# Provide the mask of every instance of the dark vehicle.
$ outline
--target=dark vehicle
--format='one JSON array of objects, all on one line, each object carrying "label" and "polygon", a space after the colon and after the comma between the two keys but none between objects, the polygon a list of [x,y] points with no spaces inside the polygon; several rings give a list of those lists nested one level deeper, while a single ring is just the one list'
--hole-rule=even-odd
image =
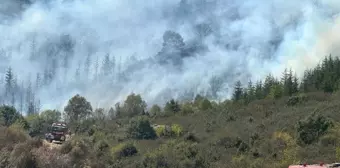
[{"label": "dark vehicle", "polygon": [[68,132],[68,128],[66,124],[65,123],[61,123],[57,122],[59,123],[53,123],[51,127],[49,129],[49,133],[46,133],[45,135],[45,139],[49,142],[51,143],[53,140],[60,141],[65,141],[66,139],[66,135]]}]

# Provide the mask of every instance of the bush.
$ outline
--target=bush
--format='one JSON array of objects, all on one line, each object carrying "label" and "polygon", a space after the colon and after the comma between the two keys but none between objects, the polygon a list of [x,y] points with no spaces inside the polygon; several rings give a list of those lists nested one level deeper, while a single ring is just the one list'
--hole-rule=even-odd
[{"label": "bush", "polygon": [[200,106],[199,106],[201,110],[207,110],[212,108],[212,106],[211,102],[207,99],[203,99],[200,103]]},{"label": "bush", "polygon": [[214,145],[225,148],[226,149],[238,147],[239,143],[237,138],[227,137],[221,137],[223,138],[219,138],[215,143],[214,141]]},{"label": "bush", "polygon": [[183,134],[183,129],[180,125],[176,124],[174,124],[171,126],[171,130],[174,135],[174,136],[179,137]]},{"label": "bush", "polygon": [[9,167],[36,167],[35,159],[34,158],[31,151],[32,147],[30,146],[26,143],[20,143],[16,144],[13,150],[10,155],[9,162],[10,163]]},{"label": "bush", "polygon": [[182,141],[172,140],[167,143],[160,146],[160,147],[153,151],[148,152],[144,157],[142,163],[143,163],[143,167],[164,167],[162,168],[169,167],[187,167],[198,168],[203,167],[210,167],[207,161],[203,156],[202,154],[204,153],[197,143],[194,143]]},{"label": "bush", "polygon": [[304,95],[299,95],[297,96],[293,96],[289,97],[289,98],[286,104],[289,106],[293,106],[303,102],[308,98]]},{"label": "bush", "polygon": [[52,150],[46,147],[39,147],[41,148],[34,149],[32,152],[34,155],[36,159],[36,164],[38,168],[48,167],[59,168],[71,168],[73,167],[69,155],[65,155],[60,153],[56,150]]},{"label": "bush", "polygon": [[131,119],[129,123],[129,126],[127,132],[130,137],[136,139],[155,139],[157,136],[155,131],[151,126],[149,121],[146,117],[142,116],[139,116],[139,117]]},{"label": "bush", "polygon": [[102,152],[106,151],[109,147],[108,143],[106,141],[102,140],[98,142],[97,142],[95,146],[96,151],[98,152]]},{"label": "bush", "polygon": [[6,168],[6,165],[9,165],[10,152],[7,148],[3,148],[1,149],[0,150],[0,167],[2,168]]},{"label": "bush", "polygon": [[159,137],[163,136],[163,135],[165,131],[165,125],[160,125],[154,128],[156,132],[156,135]]},{"label": "bush", "polygon": [[13,124],[15,121],[21,117],[22,117],[17,111],[14,107],[5,105],[1,106],[0,107],[0,116],[2,121],[5,126],[9,126]]},{"label": "bush", "polygon": [[182,105],[180,109],[182,109],[180,111],[182,115],[186,115],[194,113],[194,111],[192,105],[190,103],[186,103]]},{"label": "bush", "polygon": [[67,141],[63,143],[60,148],[60,152],[63,154],[67,154],[71,151],[73,147],[71,141]]},{"label": "bush", "polygon": [[105,139],[105,133],[100,131],[95,131],[93,135],[92,134],[92,138],[93,142],[97,142],[101,140]]},{"label": "bush", "polygon": [[162,151],[158,150],[155,150],[157,151],[147,153],[143,158],[142,162],[142,166],[140,167],[152,167],[169,168],[173,167],[169,162],[169,161],[166,157]]},{"label": "bush", "polygon": [[183,133],[183,129],[180,125],[176,124],[174,124],[170,126],[164,125],[159,125],[154,128],[158,137],[180,137]]},{"label": "bush", "polygon": [[321,115],[312,114],[312,115],[303,120],[298,122],[297,126],[297,130],[298,138],[299,142],[306,144],[311,144],[317,140],[329,129],[332,125],[331,121]]},{"label": "bush", "polygon": [[171,137],[172,135],[172,131],[170,126],[166,125],[158,125],[155,129],[156,133],[158,137]]},{"label": "bush", "polygon": [[199,142],[199,138],[196,136],[197,135],[191,132],[189,132],[185,134],[184,139],[185,141],[198,142]]},{"label": "bush", "polygon": [[16,143],[24,142],[30,138],[28,136],[21,127],[17,127],[12,125],[10,128],[2,127],[0,127],[0,133],[1,131],[0,138],[0,149],[4,148],[5,147],[9,149],[9,150],[13,150],[12,149]]},{"label": "bush", "polygon": [[115,159],[120,159],[124,157],[127,157],[132,156],[138,153],[138,151],[134,144],[130,142],[131,143],[122,143],[118,145],[113,147],[111,150],[112,155],[114,158]]}]

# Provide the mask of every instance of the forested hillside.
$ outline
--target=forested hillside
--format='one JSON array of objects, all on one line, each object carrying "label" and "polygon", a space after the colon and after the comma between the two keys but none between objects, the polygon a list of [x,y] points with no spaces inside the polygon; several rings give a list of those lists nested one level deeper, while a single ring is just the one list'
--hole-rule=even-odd
[{"label": "forested hillside", "polygon": [[[77,95],[71,98],[62,112],[55,110],[47,110],[37,114],[33,113],[23,117],[14,107],[5,105],[0,108],[2,122],[0,140],[1,149],[0,162],[0,167],[99,167],[196,167],[220,167],[243,168],[253,167],[274,168],[286,168],[291,164],[323,162],[327,163],[336,162],[340,159],[339,146],[339,127],[338,114],[340,95],[338,91],[338,80],[340,76],[340,58],[328,56],[316,67],[306,71],[304,78],[298,79],[291,70],[284,71],[281,78],[277,79],[269,74],[263,81],[251,82],[246,87],[238,81],[235,85],[233,99],[220,102],[214,102],[197,94],[192,101],[180,101],[173,99],[169,100],[164,107],[146,103],[140,95],[131,93],[122,104],[118,103],[107,109],[92,107],[85,97]],[[51,123],[60,119],[63,112],[65,120],[75,134],[71,140],[67,141],[58,148],[51,149],[43,144],[39,138]]]},{"label": "forested hillside", "polygon": [[[340,57],[325,56],[329,53],[339,54],[339,44],[340,3],[332,0],[315,1],[277,0],[268,3],[262,0],[164,0],[160,1],[114,0],[0,0],[0,168],[82,168],[86,167],[97,168],[183,168],[217,168],[221,167],[240,168],[287,168],[289,164],[327,162],[340,162],[340,125],[338,111],[340,107]],[[56,148],[42,139],[52,122],[65,121],[73,133],[70,139]]]}]

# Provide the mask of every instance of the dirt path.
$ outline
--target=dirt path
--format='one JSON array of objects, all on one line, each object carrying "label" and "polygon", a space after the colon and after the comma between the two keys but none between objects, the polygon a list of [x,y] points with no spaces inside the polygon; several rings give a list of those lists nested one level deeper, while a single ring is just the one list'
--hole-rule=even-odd
[{"label": "dirt path", "polygon": [[43,145],[51,149],[55,149],[56,148],[57,149],[61,147],[61,143],[53,141],[52,143],[49,142],[45,140],[43,140]]}]

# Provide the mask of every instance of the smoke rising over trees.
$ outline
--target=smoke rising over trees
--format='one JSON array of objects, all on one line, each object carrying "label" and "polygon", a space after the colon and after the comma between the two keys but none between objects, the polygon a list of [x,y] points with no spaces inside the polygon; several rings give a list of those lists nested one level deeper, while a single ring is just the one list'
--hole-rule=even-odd
[{"label": "smoke rising over trees", "polygon": [[[179,99],[193,99],[195,95],[200,94],[218,100],[232,96],[231,88],[238,79],[244,83],[250,78],[255,82],[270,72],[276,77],[287,67],[292,69],[296,76],[302,76],[305,69],[314,65],[327,53],[336,53],[337,41],[327,37],[337,37],[336,33],[332,34],[338,23],[338,19],[335,15],[338,11],[340,3],[325,1],[317,3],[313,1],[300,2],[279,0],[269,4],[259,0],[228,1],[216,0],[199,0],[165,1],[154,3],[134,1],[134,0],[113,2],[99,1],[63,1],[59,0],[45,1],[40,0],[30,1],[15,1],[3,0],[1,5],[8,8],[0,10],[0,31],[4,32],[0,38],[0,48],[1,102],[12,105],[21,111],[33,113],[46,108],[62,108],[67,102],[68,98],[78,93],[88,98],[95,106],[100,105],[109,106],[113,102],[121,101],[132,92],[142,95],[146,101],[164,105],[170,96]],[[281,91],[285,93],[290,89],[286,88]],[[261,83],[261,87],[269,83]],[[315,45],[312,41],[318,41]]]}]

